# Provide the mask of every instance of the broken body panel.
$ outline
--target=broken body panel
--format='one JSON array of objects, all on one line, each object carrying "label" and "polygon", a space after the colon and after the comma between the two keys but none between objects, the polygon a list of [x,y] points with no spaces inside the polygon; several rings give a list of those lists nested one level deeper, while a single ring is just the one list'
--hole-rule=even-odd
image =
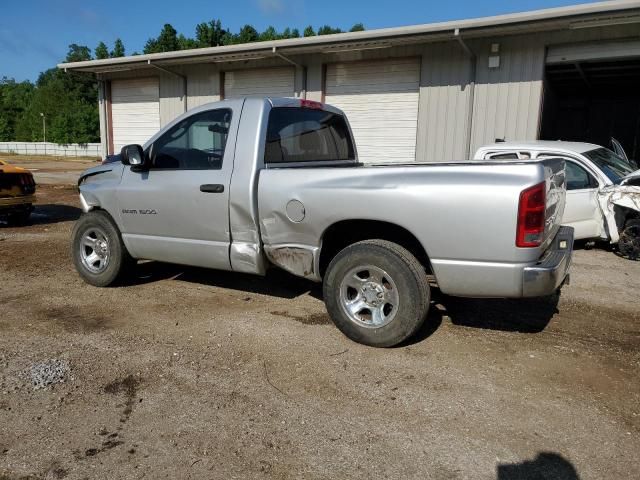
[{"label": "broken body panel", "polygon": [[[612,244],[618,243],[620,235],[629,219],[640,217],[640,170],[634,172],[628,159],[620,158],[619,170],[613,172],[591,158],[596,156],[595,151],[614,156],[615,154],[598,145],[578,142],[548,141],[535,141],[533,142],[504,142],[480,147],[473,157],[477,160],[514,158],[524,160],[551,157],[561,157],[583,168],[597,183],[583,190],[591,195],[580,194],[576,189],[573,193],[569,184],[565,213],[568,217],[572,212],[580,211],[579,217],[567,218],[563,219],[563,224],[575,227],[575,239],[588,239],[597,238],[608,241]],[[592,228],[583,228],[589,222]],[[589,217],[586,212],[591,212]]]}]

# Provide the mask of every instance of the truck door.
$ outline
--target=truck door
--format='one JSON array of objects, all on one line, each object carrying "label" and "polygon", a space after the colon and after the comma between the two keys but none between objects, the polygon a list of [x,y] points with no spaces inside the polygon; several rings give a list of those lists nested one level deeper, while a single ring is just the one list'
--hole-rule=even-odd
[{"label": "truck door", "polygon": [[566,202],[562,224],[575,227],[575,239],[596,238],[601,236],[603,225],[603,221],[597,197],[599,186],[595,177],[584,168],[566,157],[566,173],[567,191]]},{"label": "truck door", "polygon": [[229,108],[223,108],[198,112],[180,121],[159,137],[145,152],[151,161],[149,171],[136,171],[130,167],[126,167],[117,194],[124,243],[135,257],[213,268],[230,269],[229,252],[230,239],[229,228],[229,186],[233,165],[234,149],[239,113]]}]

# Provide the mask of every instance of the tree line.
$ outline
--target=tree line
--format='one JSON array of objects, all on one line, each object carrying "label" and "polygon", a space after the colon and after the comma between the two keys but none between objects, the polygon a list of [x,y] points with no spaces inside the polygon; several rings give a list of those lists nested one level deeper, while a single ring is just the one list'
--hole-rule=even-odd
[{"label": "tree line", "polygon": [[[43,141],[43,116],[46,123],[46,141],[62,144],[99,142],[100,138],[97,102],[97,83],[92,75],[76,72],[64,72],[54,67],[41,73],[35,83],[29,81],[17,82],[12,78],[4,77],[0,78],[0,141]],[[342,33],[342,29],[324,25],[316,30],[310,25],[301,32],[296,28],[286,28],[280,32],[271,25],[260,33],[252,25],[245,25],[236,34],[223,27],[221,21],[216,19],[196,25],[193,38],[178,33],[172,25],[166,23],[157,36],[148,39],[143,48],[144,54],[293,38]],[[102,40],[92,51],[87,45],[71,44],[64,61],[71,62],[121,57],[126,56],[125,44],[118,37],[111,48]],[[366,30],[362,23],[357,23],[348,30],[352,32]],[[139,55],[135,50],[131,55]]]},{"label": "tree line", "polygon": [[[165,24],[157,37],[148,39],[144,47],[143,53],[147,54],[189,49],[211,47],[265,41],[284,39],[343,33],[342,29],[325,25],[320,27],[317,31],[310,25],[305,28],[302,33],[296,28],[285,28],[281,33],[272,26],[267,27],[263,32],[259,32],[251,25],[244,25],[236,34],[224,28],[218,19],[196,25],[194,37],[187,37],[182,34],[178,34],[174,27],[170,24]],[[365,27],[361,22],[351,26],[350,32],[364,31]]]}]

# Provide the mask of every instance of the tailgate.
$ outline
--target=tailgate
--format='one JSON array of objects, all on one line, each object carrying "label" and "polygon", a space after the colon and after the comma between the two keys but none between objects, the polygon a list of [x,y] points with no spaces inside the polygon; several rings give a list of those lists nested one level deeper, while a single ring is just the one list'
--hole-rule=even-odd
[{"label": "tailgate", "polygon": [[542,246],[546,248],[551,242],[556,235],[560,227],[565,206],[566,196],[565,161],[560,158],[548,158],[540,161],[544,167],[544,172],[546,187],[545,233]]}]

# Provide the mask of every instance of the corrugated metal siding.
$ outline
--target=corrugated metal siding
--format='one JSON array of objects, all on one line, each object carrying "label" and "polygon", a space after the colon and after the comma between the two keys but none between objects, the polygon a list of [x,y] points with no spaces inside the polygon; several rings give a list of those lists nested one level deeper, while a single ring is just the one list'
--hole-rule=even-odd
[{"label": "corrugated metal siding", "polygon": [[282,67],[278,68],[250,69],[244,70],[226,71],[224,81],[224,94],[225,98],[231,98],[244,96],[257,97],[273,96],[274,97],[291,97],[295,96],[295,69],[292,67]]},{"label": "corrugated metal siding", "polygon": [[328,64],[326,74],[326,102],[336,106],[345,112],[352,128],[360,160],[367,163],[406,162],[415,162],[420,73],[420,58],[402,58],[381,61]]},{"label": "corrugated metal siding", "polygon": [[477,81],[475,95],[472,136],[472,152],[481,145],[493,142],[497,139],[516,140],[537,139],[542,96],[545,58],[545,47],[538,36],[533,35],[525,37],[515,37],[498,41],[500,45],[500,68],[488,69],[488,59],[491,42],[480,42],[472,47],[477,53]]},{"label": "corrugated metal siding", "polygon": [[184,99],[184,83],[183,79],[177,76],[164,73],[160,75],[160,116],[161,126],[164,126],[181,114],[185,112]]},{"label": "corrugated metal siding", "polygon": [[457,43],[449,42],[426,47],[423,54],[422,64],[416,157],[418,161],[434,162],[441,161],[448,161],[467,158],[466,146],[471,73],[471,60]]},{"label": "corrugated metal siding", "polygon": [[203,104],[220,100],[219,90],[220,80],[219,72],[211,65],[197,65],[189,68],[186,73],[187,79],[187,108],[190,109]]},{"label": "corrugated metal siding", "polygon": [[323,92],[322,90],[324,81],[323,77],[324,67],[319,61],[311,61],[308,65],[306,74],[307,76],[307,85],[306,98],[315,101],[323,101]]},{"label": "corrugated metal siding", "polygon": [[114,152],[119,153],[122,146],[129,144],[142,144],[158,131],[160,122],[158,97],[159,93],[158,82],[157,78],[148,78],[144,79],[113,80],[111,84],[111,91],[112,111]]}]

